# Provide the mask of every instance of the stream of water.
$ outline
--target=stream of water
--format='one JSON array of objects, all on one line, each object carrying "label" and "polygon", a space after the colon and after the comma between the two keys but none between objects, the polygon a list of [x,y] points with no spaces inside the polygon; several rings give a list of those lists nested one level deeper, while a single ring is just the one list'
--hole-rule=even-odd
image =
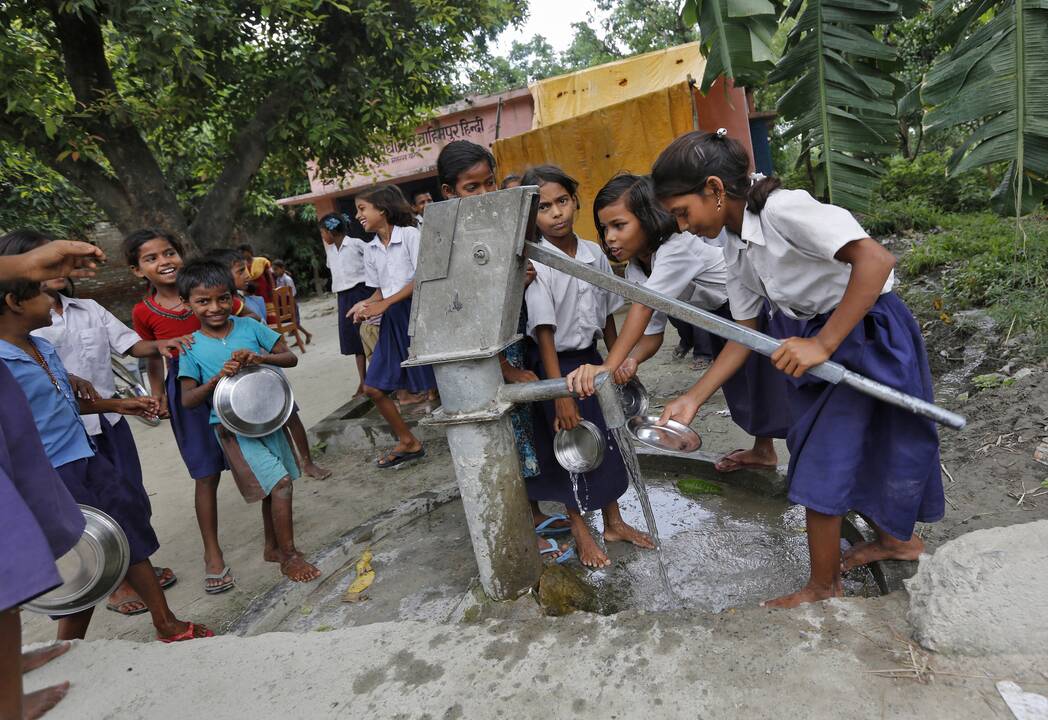
[{"label": "stream of water", "polygon": [[623,458],[628,477],[637,494],[649,533],[654,541],[660,577],[670,600],[677,605],[681,603],[671,583],[662,551],[662,546],[646,486],[629,433],[624,426],[610,429]]}]

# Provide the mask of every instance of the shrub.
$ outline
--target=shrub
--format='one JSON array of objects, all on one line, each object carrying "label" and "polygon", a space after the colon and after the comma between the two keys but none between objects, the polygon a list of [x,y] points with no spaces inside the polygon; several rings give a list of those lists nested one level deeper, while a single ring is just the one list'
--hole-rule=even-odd
[{"label": "shrub", "polygon": [[988,209],[990,196],[997,182],[978,170],[957,176],[948,176],[946,171],[948,152],[927,152],[912,160],[897,156],[889,159],[879,187],[879,194],[882,199],[889,202],[922,201],[942,212],[966,212]]}]

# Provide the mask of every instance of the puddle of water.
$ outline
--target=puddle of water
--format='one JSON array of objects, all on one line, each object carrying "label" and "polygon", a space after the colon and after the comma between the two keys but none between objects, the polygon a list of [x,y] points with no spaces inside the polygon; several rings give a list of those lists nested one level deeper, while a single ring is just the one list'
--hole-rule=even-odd
[{"label": "puddle of water", "polygon": [[[662,533],[662,551],[671,583],[682,606],[716,612],[733,607],[750,606],[798,589],[808,581],[809,564],[803,507],[786,505],[784,501],[725,486],[723,495],[684,496],[676,488],[675,481],[685,476],[674,474],[649,474],[648,494],[653,514],[658,518]],[[602,570],[589,573],[589,580],[596,585],[605,611],[610,613],[625,609],[666,610],[674,607],[658,579],[658,562],[644,551],[610,548],[614,565]],[[849,595],[878,595],[872,576],[864,568],[845,577],[845,592]],[[620,501],[624,517],[630,522],[639,521],[644,512],[639,497],[630,491]]]},{"label": "puddle of water", "polygon": [[[660,568],[659,553],[616,542],[606,546],[612,565],[599,571],[587,571],[575,561],[567,565],[596,588],[602,612],[609,614],[628,609],[658,611],[685,607],[717,612],[733,607],[753,606],[764,600],[801,588],[808,578],[808,558],[803,507],[790,507],[784,501],[725,486],[723,495],[683,496],[674,483],[685,475],[648,472],[646,488],[652,518],[658,518],[661,552],[666,564]],[[326,578],[300,609],[291,613],[277,630],[303,632],[397,620],[446,620],[468,590],[477,572],[461,503],[457,500],[439,507],[372,546],[376,578],[363,603],[343,603],[340,598],[354,578],[354,557],[339,571]],[[639,496],[632,488],[619,500],[625,520],[636,527],[643,527],[645,511]],[[851,572],[845,581],[846,595],[878,595],[872,576],[865,570]],[[595,537],[602,537],[598,512],[586,516]],[[665,590],[667,581],[673,589],[672,595]],[[559,542],[569,541],[567,536],[557,536]]]}]

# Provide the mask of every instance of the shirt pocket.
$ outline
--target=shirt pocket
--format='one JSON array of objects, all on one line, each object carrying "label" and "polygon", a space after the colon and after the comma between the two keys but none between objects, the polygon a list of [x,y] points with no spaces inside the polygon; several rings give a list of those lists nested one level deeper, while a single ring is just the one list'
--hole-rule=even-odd
[{"label": "shirt pocket", "polygon": [[77,346],[73,350],[79,358],[78,366],[85,369],[84,374],[89,381],[91,375],[100,374],[110,366],[110,347],[108,334],[103,327],[91,327],[82,329],[76,333]]}]

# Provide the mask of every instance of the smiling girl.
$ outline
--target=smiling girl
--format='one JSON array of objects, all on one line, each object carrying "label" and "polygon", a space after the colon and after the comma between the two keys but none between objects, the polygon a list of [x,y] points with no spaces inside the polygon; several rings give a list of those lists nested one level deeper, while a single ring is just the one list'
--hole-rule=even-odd
[{"label": "smiling girl", "polygon": [[366,232],[376,234],[365,250],[364,263],[367,286],[376,288],[370,297],[355,304],[347,313],[357,323],[378,315],[382,316],[379,338],[364,379],[364,391],[372,400],[398,439],[397,444],[376,461],[379,468],[390,468],[424,456],[425,450],[403,419],[389,394],[402,389],[417,393],[428,392],[437,386],[430,367],[401,368],[401,364],[408,356],[410,341],[408,331],[413,283],[418,257],[420,236],[410,206],[397,186],[383,186],[361,193],[356,199],[357,218]]}]

